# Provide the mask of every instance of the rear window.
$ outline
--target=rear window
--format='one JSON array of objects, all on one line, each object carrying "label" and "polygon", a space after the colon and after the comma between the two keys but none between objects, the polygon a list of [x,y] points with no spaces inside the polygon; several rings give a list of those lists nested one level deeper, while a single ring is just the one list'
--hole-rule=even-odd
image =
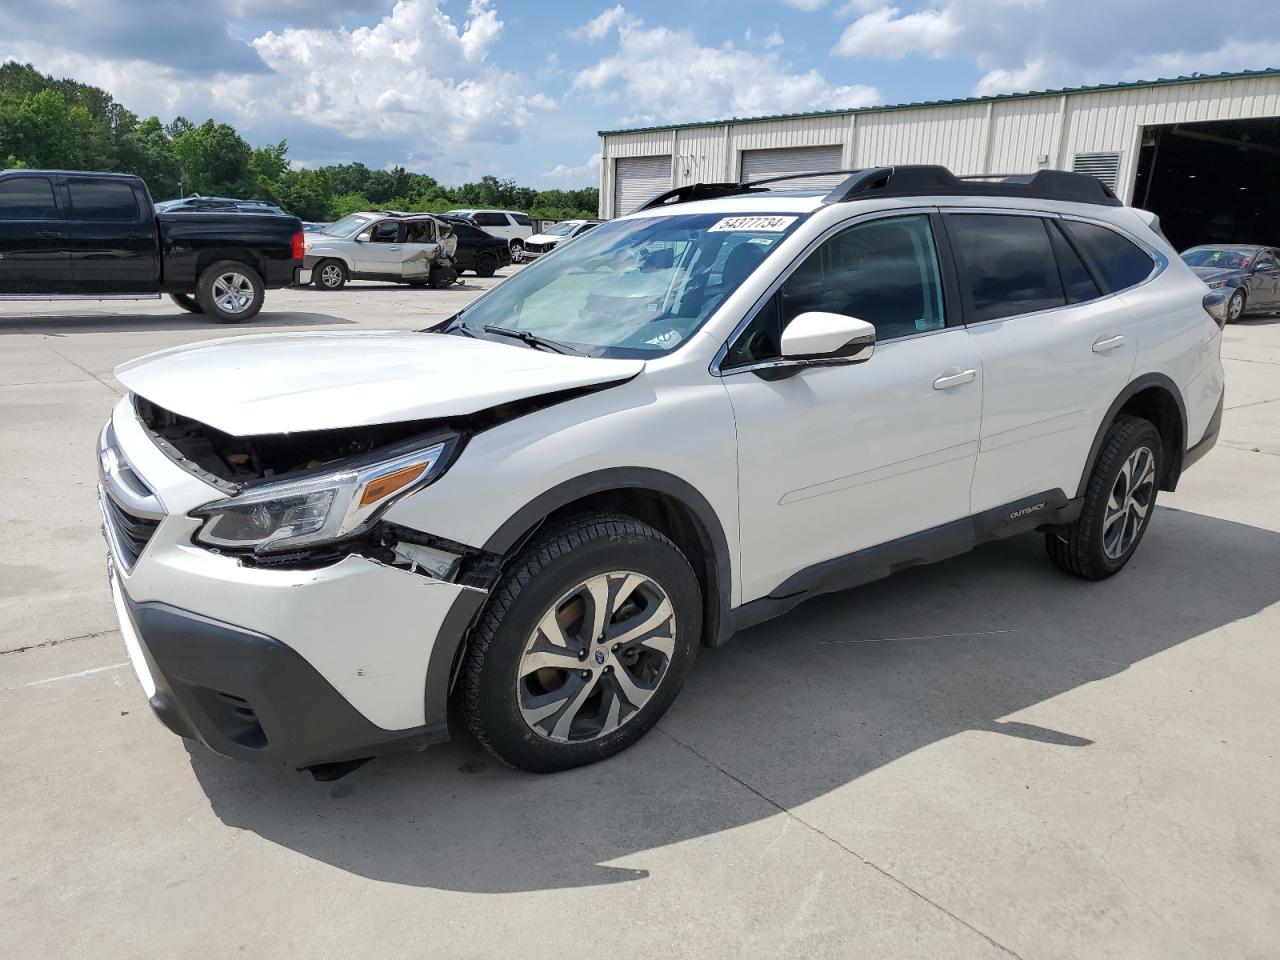
[{"label": "rear window", "polygon": [[948,217],[948,229],[953,245],[965,267],[976,322],[1030,313],[1065,305],[1066,301],[1057,262],[1046,225],[1040,217],[978,214],[953,214]]},{"label": "rear window", "polygon": [[80,220],[97,221],[133,221],[139,218],[138,204],[131,186],[126,182],[103,180],[73,180],[68,181],[73,217]]},{"label": "rear window", "polygon": [[58,219],[58,213],[51,182],[44,177],[18,177],[0,180],[0,220],[31,220]]},{"label": "rear window", "polygon": [[1155,265],[1152,257],[1135,244],[1114,231],[1104,227],[1079,221],[1063,220],[1062,225],[1075,246],[1107,288],[1107,292],[1113,292],[1137,285],[1147,279]]}]

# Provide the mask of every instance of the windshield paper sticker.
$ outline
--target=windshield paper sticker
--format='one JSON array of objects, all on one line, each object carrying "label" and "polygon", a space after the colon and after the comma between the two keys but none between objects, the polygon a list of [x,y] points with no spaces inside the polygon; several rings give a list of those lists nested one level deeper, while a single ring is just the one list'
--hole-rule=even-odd
[{"label": "windshield paper sticker", "polygon": [[724,218],[709,228],[709,232],[749,231],[754,232],[783,232],[795,222],[798,218],[794,216],[738,216]]}]

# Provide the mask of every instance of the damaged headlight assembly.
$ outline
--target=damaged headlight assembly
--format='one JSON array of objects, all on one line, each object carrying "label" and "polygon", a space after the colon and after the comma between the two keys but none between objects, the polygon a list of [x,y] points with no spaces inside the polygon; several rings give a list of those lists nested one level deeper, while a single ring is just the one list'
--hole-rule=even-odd
[{"label": "damaged headlight assembly", "polygon": [[190,516],[205,521],[193,536],[196,542],[207,547],[265,555],[304,549],[357,536],[369,528],[383,511],[395,501],[433,482],[449,464],[459,440],[455,435],[419,449],[370,462],[341,465],[303,478],[257,484],[230,498],[211,502],[191,511]]}]

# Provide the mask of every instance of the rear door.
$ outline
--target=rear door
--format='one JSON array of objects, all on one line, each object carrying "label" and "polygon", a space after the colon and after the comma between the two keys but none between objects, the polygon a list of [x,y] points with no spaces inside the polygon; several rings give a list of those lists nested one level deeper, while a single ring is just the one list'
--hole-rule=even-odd
[{"label": "rear door", "polygon": [[70,264],[65,227],[56,198],[54,184],[49,177],[20,175],[0,178],[0,295],[47,294],[70,293],[72,289]]},{"label": "rear door", "polygon": [[486,232],[494,236],[509,240],[518,235],[515,228],[507,215],[502,213],[481,211],[473,215],[472,222]]},{"label": "rear door", "polygon": [[158,292],[160,278],[157,227],[149,200],[140,195],[133,182],[121,179],[68,176],[65,182],[68,201],[67,231],[74,292],[89,294],[137,294]]},{"label": "rear door", "polygon": [[[981,357],[983,373],[983,405],[979,452],[973,480],[972,505],[974,514],[1059,490],[1067,499],[1074,497],[1092,441],[1107,409],[1130,379],[1138,342],[1122,298],[1113,295],[1105,276],[1083,257],[1056,217],[1009,211],[947,213],[947,229],[957,257],[969,331]],[[1154,268],[1154,261],[1137,250],[1145,259],[1144,276]]]}]

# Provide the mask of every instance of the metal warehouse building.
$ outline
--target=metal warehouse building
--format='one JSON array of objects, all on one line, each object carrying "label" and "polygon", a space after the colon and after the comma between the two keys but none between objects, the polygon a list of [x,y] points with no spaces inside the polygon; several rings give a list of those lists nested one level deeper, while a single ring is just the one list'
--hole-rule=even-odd
[{"label": "metal warehouse building", "polygon": [[[1280,69],[1273,69],[945,101],[602,132],[601,216],[622,216],[659,192],[688,183],[750,180],[782,173],[916,163],[943,164],[959,175],[1019,173],[1047,168],[1070,169],[1097,175],[1129,203],[1157,212],[1171,241],[1180,248],[1202,242],[1234,241],[1280,244]],[[794,183],[798,188],[818,185],[811,179]]]}]

